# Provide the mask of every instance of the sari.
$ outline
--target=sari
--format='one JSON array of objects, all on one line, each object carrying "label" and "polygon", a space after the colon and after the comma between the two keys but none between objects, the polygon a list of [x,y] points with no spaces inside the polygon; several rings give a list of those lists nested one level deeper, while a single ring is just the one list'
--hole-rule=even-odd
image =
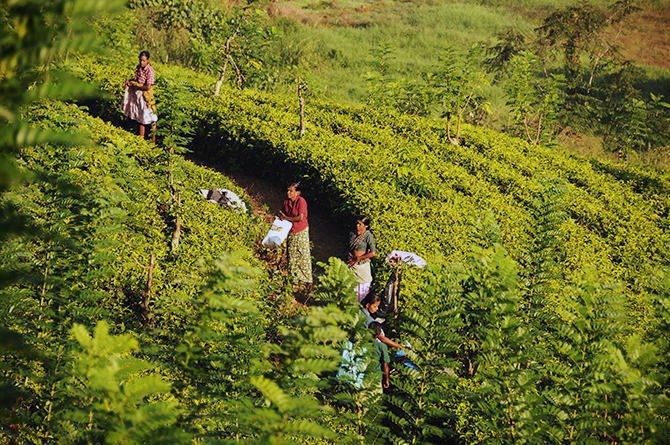
[{"label": "sari", "polygon": [[[369,259],[365,259],[349,267],[354,273],[358,283],[355,289],[357,296],[357,301],[360,303],[369,293],[372,281],[371,267],[371,263]],[[350,259],[354,257],[354,252],[358,251],[362,251],[366,254],[370,252],[376,251],[375,241],[371,233],[366,230],[363,234],[357,235],[352,234],[349,244],[349,255]]]}]

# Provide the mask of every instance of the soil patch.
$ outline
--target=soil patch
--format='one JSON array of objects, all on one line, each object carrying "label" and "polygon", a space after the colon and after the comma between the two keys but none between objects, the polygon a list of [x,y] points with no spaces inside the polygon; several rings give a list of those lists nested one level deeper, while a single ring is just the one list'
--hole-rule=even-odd
[{"label": "soil patch", "polygon": [[[306,191],[302,193],[308,204],[308,216],[310,237],[313,244],[312,255],[316,260],[324,262],[331,257],[343,258],[346,251],[349,228],[343,227],[335,222],[331,214],[315,205],[310,205],[310,194]],[[278,184],[269,180],[244,173],[225,171],[221,172],[231,179],[239,186],[245,189],[252,202],[255,213],[270,223],[274,220],[282,203],[286,197],[286,192],[284,184]]]},{"label": "soil patch", "polygon": [[[325,262],[331,257],[345,258],[346,249],[348,242],[348,234],[353,228],[345,227],[327,210],[310,200],[309,191],[303,191],[303,196],[308,204],[308,215],[310,238],[312,245],[312,255],[316,261]],[[285,185],[272,180],[254,175],[250,172],[230,171],[219,165],[208,165],[231,179],[235,184],[244,189],[251,202],[252,214],[266,221],[269,226],[278,214],[278,211],[286,197]],[[202,160],[191,159],[202,164]]]},{"label": "soil patch", "polygon": [[659,66],[670,70],[670,18],[670,6],[662,9],[642,11],[632,16],[627,22],[623,34],[621,51],[626,57],[643,64]]}]

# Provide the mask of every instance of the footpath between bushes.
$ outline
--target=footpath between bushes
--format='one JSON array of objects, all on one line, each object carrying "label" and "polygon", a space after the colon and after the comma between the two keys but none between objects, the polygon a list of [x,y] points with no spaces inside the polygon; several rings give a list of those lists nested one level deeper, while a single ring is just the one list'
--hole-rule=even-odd
[{"label": "footpath between bushes", "polygon": [[[227,177],[243,190],[251,203],[253,215],[259,217],[269,225],[277,215],[277,211],[286,197],[285,184],[255,175],[251,172],[227,169],[218,163],[196,158],[190,158],[193,162],[211,168]],[[329,210],[317,205],[311,205],[309,189],[302,192],[308,203],[308,214],[310,237],[312,244],[312,257],[315,262],[325,262],[331,257],[343,258],[346,251],[348,239],[348,233],[352,231],[354,227],[347,227],[334,218]]]}]

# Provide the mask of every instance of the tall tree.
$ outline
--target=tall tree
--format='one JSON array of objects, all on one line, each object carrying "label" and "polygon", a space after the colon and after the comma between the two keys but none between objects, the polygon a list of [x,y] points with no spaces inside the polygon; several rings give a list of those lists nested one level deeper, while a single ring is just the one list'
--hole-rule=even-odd
[{"label": "tall tree", "polygon": [[[610,27],[623,21],[626,16],[639,9],[635,0],[620,0],[615,2],[607,9],[601,9],[588,3],[578,6],[572,6],[557,10],[550,14],[536,30],[539,36],[539,44],[544,47],[558,51],[563,54],[567,79],[571,88],[582,88],[587,91],[593,82],[595,73],[606,55],[616,53],[616,39],[612,41],[605,37],[604,32]],[[583,55],[588,56],[588,66],[586,70],[581,59]]]},{"label": "tall tree", "polygon": [[541,69],[540,58],[527,51],[523,51],[511,58],[510,79],[506,87],[506,92],[509,98],[507,104],[510,108],[514,123],[515,133],[527,140],[534,145],[547,141],[552,133],[552,126],[556,125],[557,112],[560,104],[561,94],[561,75],[545,74]]},{"label": "tall tree", "polygon": [[[474,45],[465,53],[459,53],[453,49],[448,49],[442,59],[442,66],[429,81],[429,85],[432,90],[433,101],[437,106],[440,113],[446,120],[448,141],[457,146],[460,142],[460,131],[462,123],[467,116],[473,117],[482,110],[488,112],[488,103],[483,96],[483,87],[489,84],[487,73],[481,67],[482,53],[482,46]],[[456,117],[456,127],[455,136],[451,136],[451,123],[452,117]]]}]

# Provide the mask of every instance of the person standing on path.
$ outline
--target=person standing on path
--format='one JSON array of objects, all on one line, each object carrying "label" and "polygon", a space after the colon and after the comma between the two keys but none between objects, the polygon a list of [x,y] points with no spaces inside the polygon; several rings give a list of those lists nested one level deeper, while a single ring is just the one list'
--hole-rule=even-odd
[{"label": "person standing on path", "polygon": [[[145,136],[145,125],[152,125],[152,130],[155,130],[155,124],[158,119],[156,113],[155,102],[152,88],[155,83],[155,70],[149,63],[150,55],[148,51],[142,51],[139,56],[139,63],[136,68],[134,78],[126,80],[123,85],[125,92],[121,109],[124,114],[139,123],[139,134],[143,139]],[[152,139],[155,144],[155,134],[152,134]]]},{"label": "person standing on path", "polygon": [[288,185],[287,190],[287,198],[283,203],[280,213],[280,219],[291,221],[293,225],[289,232],[287,240],[288,250],[289,276],[295,281],[306,284],[308,290],[311,290],[312,282],[312,272],[311,255],[309,242],[308,213],[306,200],[301,195],[301,187],[300,182],[295,182]]},{"label": "person standing on path", "polygon": [[350,269],[355,273],[358,283],[356,287],[357,301],[360,303],[369,293],[372,280],[371,265],[370,259],[376,256],[376,247],[374,238],[370,230],[371,220],[369,216],[365,215],[361,215],[356,220],[355,232],[350,233],[350,239],[348,247],[348,264]]}]

